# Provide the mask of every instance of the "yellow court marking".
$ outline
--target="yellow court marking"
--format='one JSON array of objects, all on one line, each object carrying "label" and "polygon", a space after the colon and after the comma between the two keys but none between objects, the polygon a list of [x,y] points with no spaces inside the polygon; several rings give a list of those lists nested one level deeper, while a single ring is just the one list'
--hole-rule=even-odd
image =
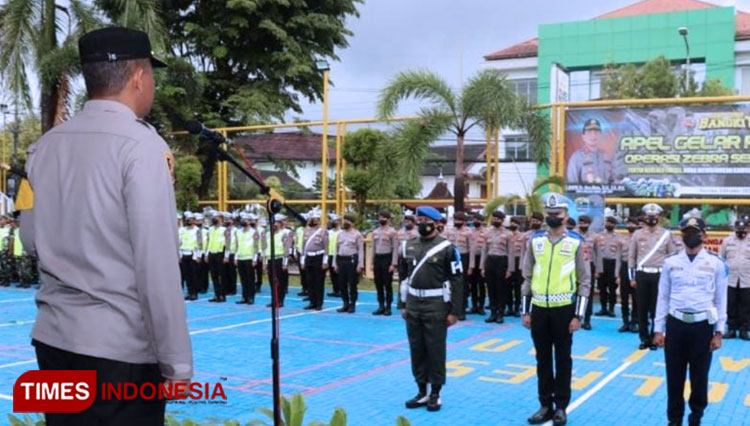
[{"label": "yellow court marking", "polygon": [[636,350],[628,356],[625,360],[626,363],[633,363],[637,362],[645,356],[649,351],[644,349],[645,350]]},{"label": "yellow court marking", "polygon": [[[726,395],[729,387],[728,383],[718,382],[714,382],[709,382],[708,399],[708,403],[718,403],[722,401]],[[684,397],[687,401],[689,399],[691,391],[690,385],[690,381],[686,380],[685,384],[684,393]]]},{"label": "yellow court marking", "polygon": [[651,396],[662,383],[665,379],[659,376],[640,375],[632,374],[623,374],[622,377],[640,379],[645,382],[636,390],[635,395],[638,396]]},{"label": "yellow court marking", "polygon": [[575,390],[582,390],[588,386],[600,377],[601,377],[603,373],[598,371],[592,371],[579,378],[575,377],[572,377],[571,388]]},{"label": "yellow court marking", "polygon": [[466,366],[465,364],[487,365],[490,363],[485,361],[463,360],[452,360],[446,363],[446,369],[455,371],[448,371],[446,375],[448,377],[461,377],[474,371],[475,369],[471,367]]},{"label": "yellow court marking", "polygon": [[745,368],[750,367],[750,358],[742,358],[735,361],[733,358],[729,357],[722,356],[718,359],[723,370],[729,372],[739,372]]},{"label": "yellow court marking", "polygon": [[608,359],[601,357],[605,352],[609,350],[609,347],[603,346],[599,346],[583,355],[572,355],[573,359],[593,361],[605,361]]},{"label": "yellow court marking", "polygon": [[745,399],[744,404],[745,406],[750,407],[750,394],[748,394]]},{"label": "yellow court marking", "polygon": [[522,340],[512,340],[503,344],[496,346],[503,339],[499,339],[490,339],[486,341],[473,346],[470,349],[474,351],[478,351],[498,353],[503,352],[509,349],[522,343]]},{"label": "yellow court marking", "polygon": [[519,384],[527,380],[536,376],[536,366],[513,364],[505,364],[510,367],[521,369],[521,371],[493,370],[493,373],[511,376],[507,378],[480,376],[478,380],[489,382],[513,384]]}]

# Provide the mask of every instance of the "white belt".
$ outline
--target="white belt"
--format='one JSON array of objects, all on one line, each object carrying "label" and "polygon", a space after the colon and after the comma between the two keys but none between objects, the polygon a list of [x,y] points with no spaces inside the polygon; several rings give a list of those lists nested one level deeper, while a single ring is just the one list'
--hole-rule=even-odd
[{"label": "white belt", "polygon": [[304,255],[306,256],[317,256],[325,254],[327,252],[324,250],[318,250],[320,251],[308,252]]},{"label": "white belt", "polygon": [[441,288],[437,289],[418,289],[408,286],[408,292],[413,296],[421,298],[434,297],[442,297],[445,291]]},{"label": "white belt", "polygon": [[694,323],[708,320],[709,318],[708,312],[706,311],[695,313],[682,312],[672,308],[669,312],[670,315],[683,322],[688,323]]},{"label": "white belt", "polygon": [[192,256],[194,252],[193,251],[181,250],[180,252],[182,256]]},{"label": "white belt", "polygon": [[661,268],[642,267],[642,268],[637,269],[637,271],[641,271],[647,273],[661,273]]}]

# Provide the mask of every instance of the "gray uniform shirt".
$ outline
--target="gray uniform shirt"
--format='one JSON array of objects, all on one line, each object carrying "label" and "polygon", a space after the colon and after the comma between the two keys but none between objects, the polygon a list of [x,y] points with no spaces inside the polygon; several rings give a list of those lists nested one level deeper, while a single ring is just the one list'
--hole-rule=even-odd
[{"label": "gray uniform shirt", "polygon": [[728,286],[734,288],[750,288],[750,238],[746,237],[740,240],[736,235],[730,235],[724,239],[720,249],[720,255],[725,258],[729,269]]},{"label": "gray uniform shirt", "polygon": [[614,182],[613,171],[613,161],[605,154],[599,151],[592,152],[581,149],[573,154],[568,163],[566,171],[567,175],[567,182],[571,184],[607,184]]},{"label": "gray uniform shirt", "polygon": [[179,248],[169,148],[153,128],[138,119],[127,106],[113,101],[89,101],[75,118],[52,129],[28,150],[27,171],[35,196],[34,209],[22,213],[24,245],[37,251],[42,287],[36,292],[37,316],[32,332],[33,338],[51,346],[74,353],[132,363],[158,363],[163,376],[170,379],[188,379],[193,374],[191,345],[187,327],[178,260]]}]

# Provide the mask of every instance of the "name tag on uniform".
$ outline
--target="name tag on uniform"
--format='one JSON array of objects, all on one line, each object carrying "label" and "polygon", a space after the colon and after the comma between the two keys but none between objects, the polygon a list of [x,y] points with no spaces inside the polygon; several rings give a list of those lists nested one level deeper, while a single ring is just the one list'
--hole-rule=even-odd
[{"label": "name tag on uniform", "polygon": [[573,244],[569,242],[563,242],[563,243],[560,250],[560,254],[564,255],[568,255],[572,254],[573,246]]}]

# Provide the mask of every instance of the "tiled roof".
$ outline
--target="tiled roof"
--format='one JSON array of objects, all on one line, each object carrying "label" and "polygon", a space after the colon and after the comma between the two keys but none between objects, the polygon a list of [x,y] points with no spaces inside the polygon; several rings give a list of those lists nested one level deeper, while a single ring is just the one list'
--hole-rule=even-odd
[{"label": "tiled roof", "polygon": [[[238,136],[234,138],[235,144],[242,147],[249,159],[254,160],[265,160],[270,157],[278,160],[299,161],[309,161],[320,162],[322,151],[322,135],[312,133],[290,132],[282,133],[264,133]],[[335,137],[329,136],[329,160],[335,159]]]},{"label": "tiled roof", "polygon": [[446,181],[439,180],[435,185],[428,195],[424,199],[431,199],[435,200],[444,199],[450,199],[454,197],[448,188]]},{"label": "tiled roof", "polygon": [[[592,19],[605,19],[631,16],[644,15],[721,7],[718,5],[698,0],[643,0],[609,12]],[[536,57],[538,50],[538,39],[534,38],[488,54],[484,57],[487,61],[530,57]],[[743,12],[736,9],[735,21],[736,29],[735,36],[736,40],[750,39],[750,13]]]}]

